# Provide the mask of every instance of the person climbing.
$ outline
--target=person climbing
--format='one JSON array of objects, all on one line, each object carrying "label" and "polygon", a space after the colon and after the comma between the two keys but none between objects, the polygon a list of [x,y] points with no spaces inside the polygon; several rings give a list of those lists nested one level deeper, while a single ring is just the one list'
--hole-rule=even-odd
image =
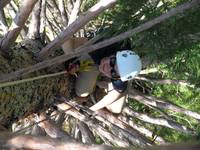
[{"label": "person climbing", "polygon": [[[107,93],[102,99],[92,106],[90,108],[91,110],[96,111],[105,107],[110,111],[117,114],[121,112],[126,99],[127,93],[127,89],[128,81],[133,79],[134,77],[138,75],[142,67],[140,57],[136,53],[131,50],[121,50],[116,52],[115,48],[115,52],[109,55],[104,51],[100,50],[94,52],[89,54],[84,54],[79,58],[79,62],[74,64],[74,63],[69,65],[68,68],[69,73],[72,74],[78,73],[75,84],[75,92],[78,97],[86,97],[93,92],[96,85],[101,88],[106,88]],[[72,49],[77,47],[73,47],[69,48],[69,46],[65,43],[62,47],[66,54],[72,53]],[[108,81],[98,81],[98,77],[99,75],[107,77]],[[71,43],[75,41],[81,41],[75,38],[71,39]],[[110,51],[108,46],[106,48],[106,52]],[[89,66],[84,71],[83,66]],[[78,48],[79,44],[76,44]],[[102,54],[104,55],[100,55],[99,52]],[[83,44],[82,42],[79,43]]]}]

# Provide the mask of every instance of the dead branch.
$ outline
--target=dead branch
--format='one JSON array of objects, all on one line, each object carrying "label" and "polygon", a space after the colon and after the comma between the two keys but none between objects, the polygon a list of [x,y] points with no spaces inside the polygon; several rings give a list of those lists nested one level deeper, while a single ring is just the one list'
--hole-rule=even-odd
[{"label": "dead branch", "polygon": [[130,116],[135,117],[145,122],[148,122],[149,123],[158,125],[170,128],[184,133],[189,134],[194,134],[194,131],[191,129],[185,126],[173,121],[162,118],[157,118],[151,117],[145,114],[134,111],[130,108],[128,107],[126,107],[123,109],[123,113],[125,113]]},{"label": "dead branch", "polygon": [[112,143],[122,147],[126,147],[130,145],[129,144],[127,141],[122,140],[114,135],[110,133],[101,126],[98,123],[97,125],[97,121],[86,116],[81,113],[77,110],[73,108],[69,105],[65,103],[61,103],[63,104],[58,104],[56,105],[59,109],[76,118],[88,125],[88,126],[94,130],[94,132],[95,132],[106,138]]},{"label": "dead branch", "polygon": [[47,134],[48,135],[53,138],[61,138],[66,140],[67,141],[74,141],[67,133],[62,130],[57,126],[48,118],[48,121],[47,118],[44,114],[40,114],[40,115],[36,117],[36,122],[38,122],[38,125],[42,128],[44,129]]},{"label": "dead branch", "polygon": [[67,150],[65,149],[74,150],[80,149],[83,150],[111,150],[111,147],[99,145],[89,145],[83,144],[76,142],[63,141],[59,141],[59,140],[46,137],[38,137],[27,135],[13,135],[12,133],[4,132],[6,133],[1,133],[0,142],[1,143],[0,148],[6,150],[13,150],[13,148],[22,149],[26,148],[24,149],[35,150],[33,149],[42,150]]},{"label": "dead branch", "polygon": [[134,99],[146,105],[149,105],[163,109],[167,109],[175,112],[182,113],[198,120],[199,122],[200,120],[200,114],[197,113],[186,109],[176,105],[171,102],[164,100],[159,99],[152,96],[149,96],[142,93],[134,89],[131,89],[129,92],[129,97]]},{"label": "dead branch", "polygon": [[155,134],[151,131],[140,125],[138,125],[130,118],[128,118],[122,115],[119,115],[118,118],[119,119],[125,123],[130,126],[134,129],[138,131],[140,133],[151,139],[157,143],[155,144],[166,144],[165,140],[161,137],[157,135],[153,135]]},{"label": "dead branch", "polygon": [[60,0],[59,2],[58,0],[58,6],[61,13],[61,16],[64,27],[66,27],[68,24],[68,20],[67,13],[65,9],[65,7],[64,0]]},{"label": "dead branch", "polygon": [[68,26],[73,22],[75,21],[78,15],[82,1],[83,0],[76,0],[74,4],[74,6],[69,17]]},{"label": "dead branch", "polygon": [[[118,119],[111,113],[105,110],[99,110],[97,115],[94,117],[108,125],[110,128],[110,126],[116,131],[117,131],[119,137],[121,135],[122,136],[128,139],[133,144],[138,146],[143,147],[147,145],[151,145],[152,143],[153,142],[149,140],[138,132],[123,122]],[[117,127],[113,126],[115,125],[119,127]],[[109,122],[107,121],[108,119],[109,121]],[[120,131],[120,135],[119,134]]]},{"label": "dead branch", "polygon": [[194,86],[184,80],[180,80],[170,79],[164,79],[160,80],[156,79],[150,79],[145,77],[139,76],[138,76],[133,79],[141,80],[145,81],[152,82],[160,84],[178,84],[176,85],[187,86],[192,87]]},{"label": "dead branch", "polygon": [[35,5],[32,12],[31,19],[29,26],[28,37],[30,39],[36,39],[40,37],[40,18],[41,8],[41,4],[42,0],[38,0],[38,1]]},{"label": "dead branch", "polygon": [[52,17],[47,19],[51,20],[51,24],[54,24],[55,28],[54,30],[57,29],[57,33],[60,33],[63,29],[63,28],[60,24],[58,19],[57,18],[56,14],[53,12],[52,11],[52,6],[51,8],[49,3],[47,3],[46,7],[47,5],[48,14],[51,14]]},{"label": "dead branch", "polygon": [[8,25],[6,19],[5,14],[3,9],[0,9],[0,26],[2,29],[4,34],[6,34],[6,33],[8,30]]},{"label": "dead branch", "polygon": [[41,40],[45,43],[47,41],[45,37],[47,37],[48,40],[48,36],[46,34],[46,0],[40,0],[43,1],[41,3],[41,7],[40,22],[40,34]]},{"label": "dead branch", "polygon": [[93,134],[90,129],[84,122],[78,121],[77,126],[78,124],[78,128],[80,129],[82,135],[83,143],[94,144],[95,142],[95,138]]},{"label": "dead branch", "polygon": [[25,0],[27,1],[23,1],[22,5],[19,12],[18,13],[15,18],[11,25],[10,29],[9,27],[9,32],[7,32],[7,34],[1,39],[0,44],[1,42],[0,46],[3,51],[5,54],[6,55],[8,54],[8,50],[6,50],[10,47],[9,46],[13,44],[13,43],[16,39],[18,35],[19,35],[21,30],[25,24],[25,23],[29,16],[32,11],[33,8],[35,4],[38,0]]},{"label": "dead branch", "polygon": [[69,26],[61,33],[59,34],[57,38],[56,38],[49,44],[40,51],[38,55],[40,58],[44,57],[47,53],[49,51],[55,48],[60,46],[61,45],[66,41],[76,32],[83,26],[93,18],[99,14],[104,10],[112,6],[116,3],[117,0],[110,0],[108,1],[102,0],[99,2],[91,8],[81,16]]},{"label": "dead branch", "polygon": [[[67,150],[75,150],[79,149],[84,150],[138,150],[137,148],[131,147],[124,148],[120,147],[121,148],[107,146],[103,145],[89,145],[83,144],[76,142],[60,141],[56,139],[52,139],[47,137],[38,137],[27,135],[13,135],[12,133],[4,132],[5,133],[1,133],[0,140],[0,144],[1,142],[0,148],[4,150],[11,150],[15,149],[20,150],[28,149],[31,150],[35,149],[40,150]],[[147,147],[139,150],[199,150],[200,146],[200,144],[198,143],[178,143],[180,144],[165,145],[161,146]]]}]

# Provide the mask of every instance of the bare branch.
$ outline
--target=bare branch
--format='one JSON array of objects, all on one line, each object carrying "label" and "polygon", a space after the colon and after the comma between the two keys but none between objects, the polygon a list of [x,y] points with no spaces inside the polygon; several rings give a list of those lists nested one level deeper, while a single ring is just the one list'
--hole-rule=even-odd
[{"label": "bare branch", "polygon": [[65,7],[64,0],[59,0],[58,3],[59,3],[58,6],[61,13],[62,21],[65,28],[68,24],[68,20],[67,13],[65,9]]},{"label": "bare branch", "polygon": [[152,139],[157,143],[155,144],[166,144],[165,140],[161,137],[157,135],[153,135],[155,134],[151,131],[140,125],[136,125],[138,124],[135,122],[130,118],[126,117],[122,115],[119,115],[118,118],[125,123],[130,126],[134,129],[141,133],[142,134]]},{"label": "bare branch", "polygon": [[66,41],[76,32],[83,26],[87,23],[93,18],[99,14],[104,10],[110,7],[114,4],[115,4],[117,0],[108,0],[110,1],[101,0],[101,1],[88,10],[85,14],[81,16],[74,22],[67,27],[63,32],[59,34],[57,38],[56,38],[49,44],[40,51],[38,55],[40,58],[44,57],[47,53],[48,51],[60,46],[61,45]]},{"label": "bare branch", "polygon": [[126,147],[130,145],[129,144],[127,141],[122,140],[114,135],[110,133],[106,130],[100,125],[96,123],[96,120],[94,120],[80,113],[80,112],[73,108],[69,105],[65,103],[61,103],[56,105],[59,109],[76,118],[88,125],[88,126],[94,130],[94,131],[102,136],[103,136],[108,139],[114,144],[118,145],[122,147]]},{"label": "bare branch", "polygon": [[162,80],[156,79],[150,79],[145,77],[139,76],[138,76],[133,79],[141,80],[145,81],[152,82],[160,84],[175,84],[183,86],[187,86],[192,87],[195,85],[192,85],[184,80],[180,80],[170,79],[160,79]]},{"label": "bare branch", "polygon": [[8,30],[8,25],[6,19],[5,14],[3,9],[0,9],[0,26],[2,29],[4,34],[6,34],[6,33]]},{"label": "bare branch", "polygon": [[83,0],[76,0],[74,4],[74,6],[71,12],[68,23],[68,26],[73,22],[75,21],[78,15],[82,1]]},{"label": "bare branch", "polygon": [[0,43],[2,44],[0,45],[2,50],[6,53],[8,53],[8,50],[7,50],[12,43],[13,45],[13,43],[16,39],[24,25],[30,14],[35,4],[38,0],[25,0],[27,1],[23,1],[23,3],[20,9],[20,10],[14,20],[10,28],[9,27],[9,32],[5,35],[3,39],[1,39]]},{"label": "bare branch", "polygon": [[188,128],[185,126],[173,121],[162,118],[154,118],[142,113],[136,112],[131,109],[132,108],[126,107],[123,110],[123,112],[130,116],[135,117],[145,122],[151,123],[154,124],[159,125],[173,129],[174,129],[181,132],[188,134],[194,134],[194,131],[192,129]]},{"label": "bare branch", "polygon": [[146,105],[150,105],[156,107],[164,109],[167,109],[175,112],[182,113],[189,116],[194,118],[198,120],[199,122],[200,120],[200,114],[197,113],[186,109],[176,105],[171,102],[164,100],[159,99],[151,96],[146,95],[140,92],[133,89],[132,88],[129,92],[129,97],[134,99]]},{"label": "bare branch", "polygon": [[38,137],[27,135],[14,135],[10,133],[6,132],[2,133],[1,132],[0,143],[1,143],[0,148],[6,150],[13,150],[14,148],[21,149],[21,150],[25,148],[25,149],[36,150],[34,149],[41,150],[67,150],[65,149],[74,150],[80,149],[83,150],[112,150],[112,148],[107,146],[95,145],[91,145],[82,144],[77,142],[61,141],[54,139],[46,137]]},{"label": "bare branch", "polygon": [[[119,134],[120,131],[120,135],[121,135],[126,138],[130,141],[131,141],[131,143],[138,146],[143,147],[146,145],[151,145],[152,143],[151,141],[146,138],[137,131],[132,128],[118,119],[109,112],[104,110],[99,110],[97,115],[94,117],[108,125],[110,127],[114,128],[114,129],[116,128],[117,130],[114,130],[118,132],[117,134]],[[119,128],[117,128],[113,125],[119,126],[117,127],[121,127]],[[105,119],[106,117],[109,121],[109,122]],[[110,124],[111,123],[113,124]]]},{"label": "bare branch", "polygon": [[38,1],[37,3],[36,3],[34,8],[33,9],[32,14],[31,21],[29,25],[28,38],[32,39],[36,39],[40,37],[40,18],[41,6],[41,2],[43,1],[39,0]]},{"label": "bare branch", "polygon": [[83,122],[82,121],[78,121],[78,127],[80,130],[82,135],[83,141],[83,143],[94,144],[95,142],[95,138],[89,127]]},{"label": "bare branch", "polygon": [[68,141],[74,141],[69,135],[58,127],[49,119],[47,121],[47,117],[43,114],[41,113],[40,115],[36,117],[36,122],[41,122],[38,125],[45,130],[45,131],[50,137],[55,138],[60,138],[64,139]]}]

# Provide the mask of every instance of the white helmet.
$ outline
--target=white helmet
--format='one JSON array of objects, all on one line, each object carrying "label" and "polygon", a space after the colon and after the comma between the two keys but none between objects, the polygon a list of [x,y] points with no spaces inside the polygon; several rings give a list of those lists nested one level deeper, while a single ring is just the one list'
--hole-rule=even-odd
[{"label": "white helmet", "polygon": [[117,52],[116,56],[116,60],[119,73],[120,77],[121,80],[123,81],[127,81],[132,79],[137,75],[138,75],[141,70],[142,66],[141,61],[138,55],[132,51],[130,50],[125,50]]}]

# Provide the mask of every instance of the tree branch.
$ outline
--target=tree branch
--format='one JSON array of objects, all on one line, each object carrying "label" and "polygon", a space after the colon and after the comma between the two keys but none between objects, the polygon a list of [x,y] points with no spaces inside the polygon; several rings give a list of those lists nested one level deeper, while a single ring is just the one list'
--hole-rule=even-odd
[{"label": "tree branch", "polygon": [[198,120],[199,122],[200,120],[200,114],[197,113],[186,109],[176,105],[168,101],[159,99],[151,96],[146,95],[136,90],[132,89],[129,92],[129,97],[134,99],[146,105],[149,105],[163,109],[167,109],[175,112],[182,113]]},{"label": "tree branch", "polygon": [[130,116],[135,117],[141,120],[142,121],[147,122],[149,123],[158,125],[170,128],[184,133],[189,134],[194,134],[194,131],[192,129],[188,128],[185,126],[173,121],[161,118],[155,118],[148,116],[148,115],[133,111],[131,108],[127,107],[126,106],[123,110],[123,112]]},{"label": "tree branch", "polygon": [[25,0],[27,1],[23,1],[23,3],[20,9],[20,10],[14,20],[9,29],[9,31],[0,42],[1,44],[0,43],[0,48],[1,48],[7,56],[8,53],[8,49],[13,43],[16,39],[18,35],[19,35],[21,30],[25,24],[25,23],[29,16],[35,4],[38,0]]},{"label": "tree branch", "polygon": [[110,7],[115,4],[117,0],[110,0],[108,1],[102,0],[99,2],[91,8],[86,12],[75,21],[66,28],[63,32],[59,34],[57,38],[56,38],[49,44],[40,51],[38,55],[41,58],[46,57],[44,56],[48,53],[47,52],[55,48],[60,46],[61,45],[66,41],[76,32],[83,26],[87,23],[93,18],[99,14],[104,10]]}]

